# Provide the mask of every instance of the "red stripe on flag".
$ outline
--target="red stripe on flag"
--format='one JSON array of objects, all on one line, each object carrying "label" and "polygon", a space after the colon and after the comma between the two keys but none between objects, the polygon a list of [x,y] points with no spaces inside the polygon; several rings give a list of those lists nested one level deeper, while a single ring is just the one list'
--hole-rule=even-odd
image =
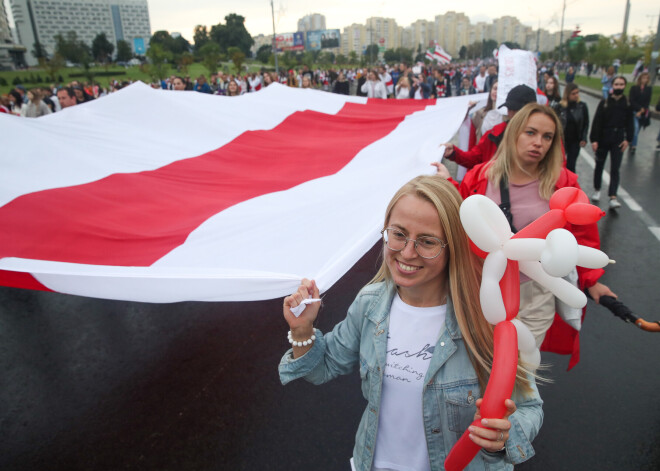
[{"label": "red stripe on flag", "polygon": [[347,103],[336,116],[310,111],[296,112],[270,131],[247,131],[222,147],[202,155],[174,162],[156,170],[130,174],[114,174],[95,182],[69,187],[46,190],[21,196],[0,208],[0,256],[101,265],[132,266],[149,266],[185,241],[190,233],[210,217],[235,204],[268,193],[285,190],[307,181],[336,173],[353,159],[360,150],[391,132],[408,115],[432,104],[431,100],[370,100],[368,105]]}]

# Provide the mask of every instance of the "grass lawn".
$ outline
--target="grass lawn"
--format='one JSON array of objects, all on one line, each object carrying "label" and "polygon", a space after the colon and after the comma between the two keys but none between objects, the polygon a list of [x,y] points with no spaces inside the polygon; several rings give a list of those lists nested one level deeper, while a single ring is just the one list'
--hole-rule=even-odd
[{"label": "grass lawn", "polygon": [[[23,71],[0,71],[0,77],[6,81],[7,85],[0,85],[0,94],[5,94],[14,88],[13,81],[16,77],[20,77],[24,87],[28,89],[39,86],[49,86],[53,83],[47,76],[46,72],[38,68],[33,68]],[[141,71],[139,66],[135,66],[126,68],[114,65],[107,68],[107,72],[114,74],[107,76],[98,76],[93,79],[103,87],[107,87],[111,79],[124,80],[140,80],[146,83],[151,83],[151,77],[147,74]],[[209,74],[207,69],[203,65],[198,63],[194,63],[188,67],[188,73],[178,72],[173,67],[168,71],[167,76],[172,75],[176,75],[189,76],[194,79],[203,74],[208,78]],[[88,80],[83,76],[79,77],[71,77],[72,74],[82,73],[84,71],[79,68],[64,68],[57,72],[58,76],[62,76],[64,84],[68,84],[73,80],[77,80],[83,82]],[[229,62],[221,63],[220,69],[228,73],[234,73],[235,69],[233,63]],[[246,63],[249,72],[256,71],[264,66],[260,63]],[[43,81],[37,83],[24,83],[31,76],[36,79],[39,75]],[[95,72],[106,72],[106,68],[101,67],[91,69]]]}]

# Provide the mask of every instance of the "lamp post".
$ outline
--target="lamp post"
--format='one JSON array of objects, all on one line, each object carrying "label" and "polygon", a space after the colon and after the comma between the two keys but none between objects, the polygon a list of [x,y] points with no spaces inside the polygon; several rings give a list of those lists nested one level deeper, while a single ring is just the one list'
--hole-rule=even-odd
[{"label": "lamp post", "polygon": [[276,74],[279,79],[278,55],[277,57],[276,35],[275,25],[274,14],[274,9],[273,0],[271,0],[271,6],[272,18],[273,30],[272,49],[274,56],[275,60],[275,64]]}]

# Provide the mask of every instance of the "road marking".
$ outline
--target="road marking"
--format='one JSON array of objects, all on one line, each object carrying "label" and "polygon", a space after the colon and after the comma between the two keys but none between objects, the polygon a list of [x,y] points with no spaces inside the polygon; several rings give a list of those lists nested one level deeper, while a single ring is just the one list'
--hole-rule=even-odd
[{"label": "road marking", "polygon": [[[621,199],[632,211],[637,212],[640,218],[648,228],[653,235],[660,241],[660,226],[635,200],[621,185],[619,187],[617,192]],[[593,170],[595,167],[595,160],[585,149],[580,149],[580,155]],[[602,179],[603,181],[604,187],[608,185],[610,180],[610,174],[604,170]]]}]

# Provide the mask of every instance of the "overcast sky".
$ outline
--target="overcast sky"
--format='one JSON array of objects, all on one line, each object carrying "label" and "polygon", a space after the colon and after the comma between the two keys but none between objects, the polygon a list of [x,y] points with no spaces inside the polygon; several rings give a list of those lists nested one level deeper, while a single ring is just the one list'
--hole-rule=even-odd
[{"label": "overcast sky", "polygon": [[[419,19],[433,20],[436,15],[444,13],[448,2],[421,0],[404,6],[397,2],[377,0],[337,0],[322,2],[311,2],[307,0],[273,0],[277,32],[296,32],[298,19],[310,13],[320,13],[326,17],[326,26],[330,29],[341,29],[353,23],[363,24],[367,18],[373,16],[394,18],[398,25],[405,27]],[[180,33],[192,42],[193,27],[198,24],[209,26],[223,22],[227,14],[236,13],[246,17],[246,28],[251,35],[271,34],[273,29],[270,0],[244,0],[236,2],[209,0],[196,0],[192,3],[179,0],[149,0],[149,6],[152,31],[163,30]],[[553,32],[560,29],[563,0],[547,0],[539,3],[522,0],[471,0],[466,2],[462,11],[469,17],[471,22],[488,21],[506,15],[515,16],[526,25],[543,28]],[[572,29],[579,23],[583,34],[599,33],[609,35],[622,32],[626,0],[566,0],[564,29]],[[660,6],[659,0],[631,0],[631,10],[627,33],[644,36],[651,31],[656,31]],[[533,7],[543,6],[542,10]]]}]

